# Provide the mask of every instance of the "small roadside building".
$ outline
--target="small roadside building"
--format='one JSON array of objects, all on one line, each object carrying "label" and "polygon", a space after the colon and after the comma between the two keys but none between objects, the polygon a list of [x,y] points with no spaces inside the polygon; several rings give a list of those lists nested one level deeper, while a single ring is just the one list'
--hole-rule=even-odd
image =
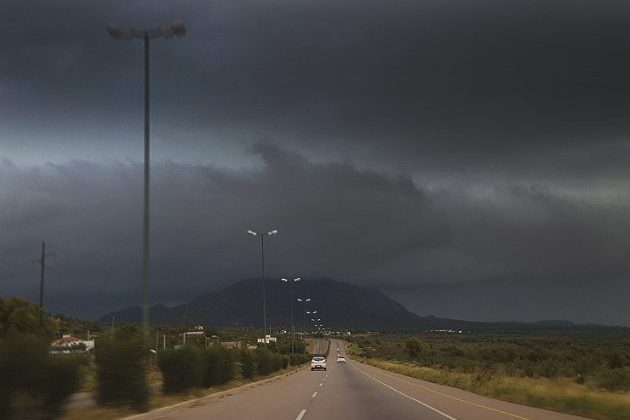
[{"label": "small roadside building", "polygon": [[50,354],[93,354],[95,345],[94,340],[84,340],[73,336],[69,334],[64,334],[62,337],[56,340],[51,343]]}]

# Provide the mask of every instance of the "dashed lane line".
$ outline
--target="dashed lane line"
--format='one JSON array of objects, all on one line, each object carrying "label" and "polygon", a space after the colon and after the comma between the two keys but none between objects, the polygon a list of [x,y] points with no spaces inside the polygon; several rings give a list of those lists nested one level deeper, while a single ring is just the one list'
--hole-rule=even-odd
[{"label": "dashed lane line", "polygon": [[315,391],[312,395],[312,398],[315,398],[316,397],[318,393],[316,392]]},{"label": "dashed lane line", "polygon": [[437,413],[450,420],[457,420],[456,418],[449,415],[434,407],[415,398],[410,396],[387,384],[374,377],[360,369],[354,366],[352,367],[357,370],[366,376],[370,378],[380,384],[404,397],[421,405]]},{"label": "dashed lane line", "polygon": [[307,410],[306,409],[302,409],[299,414],[296,418],[295,420],[302,420],[302,419],[304,416]]},{"label": "dashed lane line", "polygon": [[383,372],[379,372],[379,374],[399,381],[410,385],[415,386],[435,394],[460,402],[505,415],[511,417],[523,420],[532,420],[530,419],[513,413],[498,409],[482,404],[466,400],[443,393],[432,389],[423,385],[411,382]]}]

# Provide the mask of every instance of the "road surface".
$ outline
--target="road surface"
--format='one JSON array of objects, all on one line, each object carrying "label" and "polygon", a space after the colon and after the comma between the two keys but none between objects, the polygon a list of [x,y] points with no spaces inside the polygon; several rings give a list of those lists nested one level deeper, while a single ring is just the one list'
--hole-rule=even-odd
[{"label": "road surface", "polygon": [[344,355],[343,343],[332,340],[328,362],[328,371],[311,371],[307,369],[280,379],[220,396],[207,399],[192,406],[181,407],[168,413],[148,414],[145,418],[178,419],[186,420],[205,419],[239,420],[246,419],[275,420],[312,420],[319,419],[334,420],[338,419],[349,420],[402,420],[411,419],[434,420],[569,420],[577,417],[491,399],[453,388],[434,384],[392,373],[348,359],[347,364],[336,364],[336,348]]}]

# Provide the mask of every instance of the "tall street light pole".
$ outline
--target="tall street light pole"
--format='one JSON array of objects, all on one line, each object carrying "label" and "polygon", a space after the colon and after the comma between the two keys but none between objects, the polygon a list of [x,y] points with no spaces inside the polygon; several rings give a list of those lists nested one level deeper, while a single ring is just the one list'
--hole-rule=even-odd
[{"label": "tall street light pole", "polygon": [[306,302],[310,302],[312,300],[309,298],[297,298],[297,301],[302,303],[303,323],[303,329],[302,327],[303,333],[303,339],[304,337],[306,326]]},{"label": "tall street light pole", "polygon": [[149,296],[148,292],[150,257],[150,213],[149,209],[150,177],[150,41],[161,38],[183,37],[186,31],[183,21],[178,20],[168,25],[163,25],[158,28],[150,29],[138,29],[120,25],[109,25],[107,29],[110,37],[116,40],[125,40],[142,39],[144,44],[144,155],[143,230],[143,260],[142,264],[143,280],[143,307],[142,316],[144,333],[148,335],[149,325]]},{"label": "tall street light pole", "polygon": [[290,291],[290,317],[292,337],[291,338],[291,357],[294,358],[294,348],[295,332],[293,318],[293,289],[292,285],[302,280],[299,277],[295,278],[291,281],[285,278],[280,279],[284,282],[288,284]]},{"label": "tall street light pole", "polygon": [[265,273],[264,246],[264,237],[269,236],[277,235],[278,231],[274,229],[274,230],[266,232],[255,232],[251,230],[246,231],[251,235],[255,237],[260,237],[261,251],[261,263],[262,285],[263,309],[263,339],[265,346],[267,345],[266,340],[267,329],[266,310],[266,296]]}]

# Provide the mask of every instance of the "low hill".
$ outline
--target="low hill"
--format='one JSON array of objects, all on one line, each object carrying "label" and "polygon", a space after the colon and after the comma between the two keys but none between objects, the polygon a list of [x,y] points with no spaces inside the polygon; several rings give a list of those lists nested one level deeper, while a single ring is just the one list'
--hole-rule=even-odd
[{"label": "low hill", "polygon": [[[346,328],[359,329],[414,329],[424,324],[421,317],[411,312],[376,289],[364,288],[328,279],[302,280],[293,289],[294,299],[293,313],[296,329],[301,329],[304,323],[311,325],[311,316],[304,312],[317,310],[317,316],[326,327],[338,329]],[[151,307],[151,322],[157,324],[197,324],[223,326],[239,326],[262,327],[262,281],[258,279],[250,279],[238,282],[220,291],[194,299],[187,303],[168,308],[161,305]],[[272,327],[288,327],[290,323],[290,290],[286,284],[276,280],[266,280],[267,318]],[[136,306],[102,316],[98,322],[109,322],[114,316],[117,322],[141,322],[141,308]],[[312,300],[304,304],[297,301],[297,297]]]},{"label": "low hill", "polygon": [[[311,279],[295,284],[293,292],[294,301],[293,312],[296,331],[313,324],[310,318],[319,319],[328,328],[335,330],[353,329],[374,330],[404,330],[408,331],[453,329],[458,330],[554,329],[578,329],[582,327],[565,321],[544,321],[537,323],[505,322],[492,323],[455,320],[430,316],[422,317],[410,311],[378,290],[361,287],[328,279]],[[262,280],[251,279],[238,282],[220,291],[194,299],[186,303],[168,308],[159,304],[151,308],[151,323],[161,325],[201,325],[249,327],[262,328]],[[286,284],[276,280],[266,280],[267,321],[273,329],[290,327],[290,290]],[[136,306],[107,314],[99,318],[98,322],[110,322],[114,316],[117,322],[141,322],[141,308]],[[305,304],[298,302],[297,298],[311,298],[310,302]],[[304,312],[318,311],[314,316]]]}]

